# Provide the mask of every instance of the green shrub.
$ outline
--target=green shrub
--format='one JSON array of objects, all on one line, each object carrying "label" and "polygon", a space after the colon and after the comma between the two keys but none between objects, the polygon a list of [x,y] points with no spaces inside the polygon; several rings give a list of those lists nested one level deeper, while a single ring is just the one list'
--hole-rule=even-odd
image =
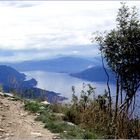
[{"label": "green shrub", "polygon": [[83,131],[77,126],[72,126],[70,125],[65,122],[61,121],[51,121],[49,122],[48,122],[45,124],[45,128],[49,129],[51,132],[55,133],[59,133],[61,138],[74,139],[82,139],[83,137]]},{"label": "green shrub", "polygon": [[70,139],[83,139],[83,130],[79,128],[81,127],[76,126],[72,126],[68,125],[70,126],[66,129],[66,132],[61,134],[61,138]]},{"label": "green shrub", "polygon": [[66,130],[67,126],[67,124],[61,121],[62,122],[58,121],[50,121],[45,124],[45,128],[48,128],[51,132],[56,133],[61,133]]},{"label": "green shrub", "polygon": [[79,116],[80,115],[79,111],[72,107],[68,109],[65,113],[65,115],[64,120],[67,121],[71,122],[75,124],[79,124],[80,119]]},{"label": "green shrub", "polygon": [[57,113],[64,113],[68,110],[68,106],[66,104],[56,103],[55,104],[51,104],[50,107],[52,111],[52,112]]},{"label": "green shrub", "polygon": [[4,97],[10,97],[6,94],[4,94]]},{"label": "green shrub", "polygon": [[33,101],[29,102],[31,101],[25,103],[25,110],[28,110],[34,113],[35,113],[41,110],[42,105],[38,102]]},{"label": "green shrub", "polygon": [[85,132],[83,138],[84,139],[97,139],[97,137],[95,133],[94,132],[86,131]]},{"label": "green shrub", "polygon": [[46,114],[42,113],[34,120],[38,121],[42,121],[41,122],[45,123],[49,122],[50,114],[48,113],[44,113]]}]

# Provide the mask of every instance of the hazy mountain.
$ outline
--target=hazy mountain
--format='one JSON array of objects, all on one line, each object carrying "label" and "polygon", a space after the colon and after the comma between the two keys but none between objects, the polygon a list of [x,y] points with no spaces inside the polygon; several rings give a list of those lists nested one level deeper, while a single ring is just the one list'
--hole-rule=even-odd
[{"label": "hazy mountain", "polygon": [[84,58],[77,57],[67,56],[69,57],[64,57],[56,58],[48,60],[32,61],[26,61],[18,63],[8,63],[8,65],[13,67],[20,71],[31,71],[38,70],[54,72],[72,73],[78,72],[94,66],[95,65],[100,65],[100,59],[98,58],[92,59],[94,60],[87,58],[88,59]]},{"label": "hazy mountain", "polygon": [[[101,66],[97,66],[99,67],[94,67],[90,68],[78,73],[73,73],[69,75],[82,79],[89,81],[100,82],[106,82],[107,78],[107,77],[104,70]],[[108,68],[107,71],[109,74],[110,78],[110,82],[114,82],[114,76],[110,70]]]},{"label": "hazy mountain", "polygon": [[26,75],[22,73],[20,73],[11,67],[5,65],[1,65],[0,68],[0,82],[3,86],[5,88],[9,88],[7,89],[12,88],[18,88],[16,89],[21,88],[25,88],[25,87],[29,88],[33,87],[37,85],[37,81],[34,79],[33,79],[26,81]]},{"label": "hazy mountain", "polygon": [[40,89],[35,87],[37,85],[37,81],[35,79],[27,80],[26,79],[26,75],[22,73],[20,73],[11,67],[4,65],[0,65],[0,83],[2,86],[4,91],[7,92],[11,92],[9,91],[13,90],[25,97],[30,98],[36,98],[41,97],[49,99],[47,100],[51,102],[54,100],[56,101],[57,100],[61,101],[65,99],[67,99],[58,95],[60,95],[60,93],[56,93],[52,91],[48,91]]}]

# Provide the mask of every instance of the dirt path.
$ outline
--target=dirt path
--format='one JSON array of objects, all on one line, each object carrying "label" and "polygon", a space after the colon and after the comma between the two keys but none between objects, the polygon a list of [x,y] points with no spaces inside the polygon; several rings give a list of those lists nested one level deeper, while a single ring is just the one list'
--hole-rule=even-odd
[{"label": "dirt path", "polygon": [[40,122],[38,122],[34,121],[35,116],[32,115],[25,111],[24,112],[23,105],[24,105],[23,102],[19,101],[15,101],[9,100],[9,99],[2,96],[0,96],[0,139],[4,139],[9,140],[13,139],[13,140],[32,139],[52,139],[56,136],[55,135],[51,133],[51,132],[44,128],[43,129],[43,124]]}]

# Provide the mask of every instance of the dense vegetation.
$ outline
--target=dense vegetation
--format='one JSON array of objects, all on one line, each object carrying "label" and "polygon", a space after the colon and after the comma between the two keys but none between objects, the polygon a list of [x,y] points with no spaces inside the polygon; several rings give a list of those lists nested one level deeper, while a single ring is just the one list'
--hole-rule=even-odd
[{"label": "dense vegetation", "polygon": [[[114,120],[110,119],[109,110],[109,101],[107,92],[105,90],[105,94],[101,95],[97,95],[94,91],[94,88],[89,85],[83,85],[83,89],[81,92],[81,97],[78,98],[76,95],[74,86],[72,89],[73,91],[73,96],[72,100],[70,104],[62,104],[58,103],[54,104],[44,104],[41,99],[37,100],[31,100],[23,99],[22,97],[14,96],[9,99],[16,101],[20,100],[24,102],[25,104],[25,110],[27,110],[36,115],[35,121],[41,121],[44,123],[44,127],[48,129],[52,132],[58,134],[57,138],[78,139],[87,139],[108,138],[140,138],[140,122],[138,118],[126,118],[121,118],[121,115],[117,120],[117,124],[112,121]],[[122,119],[124,119],[125,122],[121,126]],[[112,108],[112,113],[116,112]],[[9,96],[4,96],[7,97]]]},{"label": "dense vegetation", "polygon": [[[25,104],[25,109],[37,114],[37,118],[36,119],[37,121],[41,121],[45,124],[44,127],[47,128],[54,133],[59,133],[59,137],[62,138],[77,139],[75,138],[81,139],[85,139],[106,138],[140,138],[140,123],[139,119],[135,118],[125,118],[121,116],[120,115],[117,119],[117,123],[114,122],[113,119],[110,119],[109,110],[109,101],[107,92],[105,90],[105,94],[97,96],[95,92],[94,93],[94,88],[89,85],[83,85],[83,89],[81,92],[81,96],[79,99],[75,94],[75,90],[73,86],[73,95],[72,102],[69,104],[57,104],[44,105],[40,102],[36,101],[26,101]],[[115,110],[112,109],[112,113],[115,113]],[[124,121],[123,125],[122,123],[122,118]]]}]

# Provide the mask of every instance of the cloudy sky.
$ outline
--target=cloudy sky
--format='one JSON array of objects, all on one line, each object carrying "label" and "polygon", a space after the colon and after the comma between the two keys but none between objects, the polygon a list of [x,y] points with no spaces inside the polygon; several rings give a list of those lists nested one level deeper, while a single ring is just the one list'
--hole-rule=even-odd
[{"label": "cloudy sky", "polygon": [[[98,51],[97,47],[93,47],[90,38],[92,37],[92,33],[98,30],[99,31],[109,30],[115,27],[115,20],[118,8],[120,7],[120,1],[58,1],[12,1],[8,1],[4,2],[0,1],[0,61],[19,61],[37,59],[46,59],[57,56],[70,55],[78,55],[82,56],[86,55],[91,56],[98,56]],[[128,1],[127,5],[132,6],[136,5],[140,12],[140,1]]]}]

